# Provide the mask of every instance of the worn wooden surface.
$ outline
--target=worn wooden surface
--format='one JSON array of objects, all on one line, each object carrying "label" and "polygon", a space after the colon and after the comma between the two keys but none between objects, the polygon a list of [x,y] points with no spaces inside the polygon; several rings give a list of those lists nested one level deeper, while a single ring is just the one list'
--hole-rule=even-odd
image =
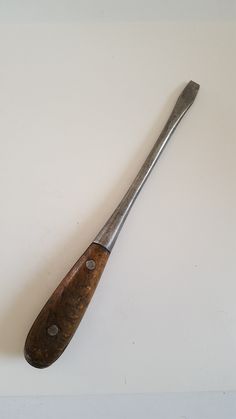
[{"label": "worn wooden surface", "polygon": [[96,288],[109,256],[109,252],[104,248],[98,244],[92,243],[81,257],[72,268],[56,289],[45,305],[36,319],[27,337],[25,345],[25,359],[33,366],[39,368],[43,368],[52,364],[63,352],[73,336],[84,314]]}]

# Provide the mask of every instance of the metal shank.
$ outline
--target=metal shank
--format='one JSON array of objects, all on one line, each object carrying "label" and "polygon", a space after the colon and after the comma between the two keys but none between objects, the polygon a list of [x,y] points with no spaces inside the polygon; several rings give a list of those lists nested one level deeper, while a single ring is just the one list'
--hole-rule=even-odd
[{"label": "metal shank", "polygon": [[194,101],[200,86],[196,82],[190,81],[181,93],[171,114],[167,122],[152,149],[134,180],[128,190],[115,210],[98,234],[95,239],[94,242],[103,246],[109,251],[111,251],[130,210],[142,187],[147,179],[167,142],[182,118]]}]

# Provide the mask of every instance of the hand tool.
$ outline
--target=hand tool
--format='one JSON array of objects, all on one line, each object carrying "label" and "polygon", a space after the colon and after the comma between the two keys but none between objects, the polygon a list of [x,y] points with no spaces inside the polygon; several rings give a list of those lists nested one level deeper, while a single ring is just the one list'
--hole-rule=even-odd
[{"label": "hand tool", "polygon": [[24,350],[26,360],[33,366],[39,368],[43,368],[52,364],[64,351],[74,334],[81,320],[92,297],[107,262],[109,256],[127,216],[136,198],[158,159],[164,147],[180,121],[194,101],[200,86],[196,82],[190,81],[183,90],[178,99],[169,118],[166,123],[161,133],[133,182],[115,210],[98,234],[95,239],[85,252],[75,264],[58,286],[43,308],[33,324],[27,337]]}]

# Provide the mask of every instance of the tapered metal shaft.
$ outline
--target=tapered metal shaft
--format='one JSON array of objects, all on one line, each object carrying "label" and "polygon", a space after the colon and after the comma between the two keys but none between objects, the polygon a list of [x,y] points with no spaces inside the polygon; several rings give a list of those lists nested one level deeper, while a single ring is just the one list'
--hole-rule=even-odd
[{"label": "tapered metal shaft", "polygon": [[103,246],[109,251],[111,251],[130,210],[142,187],[147,179],[158,159],[164,147],[180,121],[194,101],[200,86],[193,81],[190,81],[180,95],[169,118],[156,142],[136,177],[116,209],[95,238],[94,242]]}]

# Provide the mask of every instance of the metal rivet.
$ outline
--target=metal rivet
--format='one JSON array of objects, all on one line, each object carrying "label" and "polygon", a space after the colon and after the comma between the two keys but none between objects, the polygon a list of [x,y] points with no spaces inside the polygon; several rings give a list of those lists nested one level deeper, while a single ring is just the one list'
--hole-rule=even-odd
[{"label": "metal rivet", "polygon": [[92,260],[88,260],[87,259],[86,264],[87,269],[92,270],[94,270],[96,266],[95,261],[91,259]]},{"label": "metal rivet", "polygon": [[48,326],[47,333],[51,336],[56,336],[58,334],[59,330],[58,326],[55,324],[51,325],[49,328]]}]

